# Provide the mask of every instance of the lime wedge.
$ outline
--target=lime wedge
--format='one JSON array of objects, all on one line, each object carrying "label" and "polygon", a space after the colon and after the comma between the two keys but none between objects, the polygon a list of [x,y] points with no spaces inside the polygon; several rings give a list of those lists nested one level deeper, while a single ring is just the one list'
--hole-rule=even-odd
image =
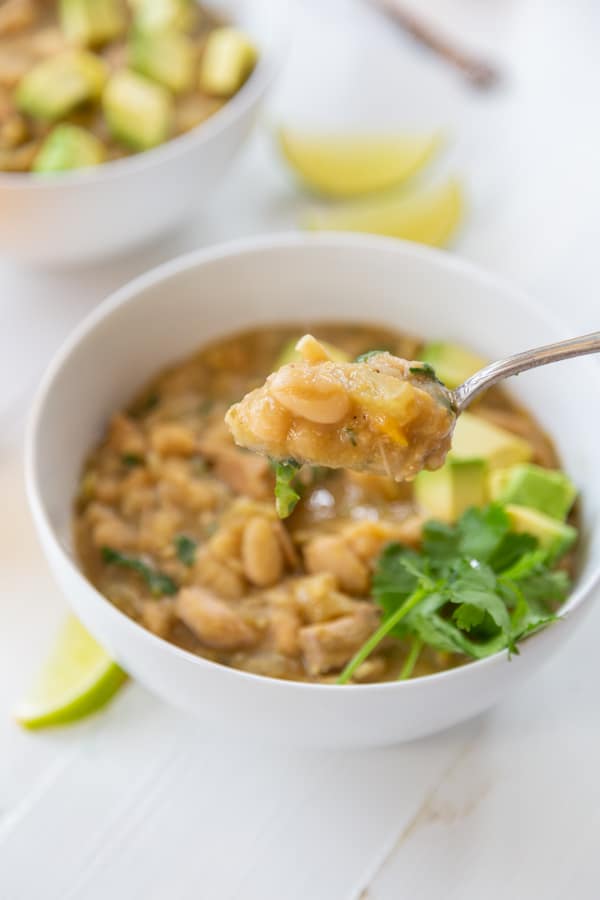
[{"label": "lime wedge", "polygon": [[48,659],[40,672],[28,696],[23,700],[15,711],[15,717],[20,724],[32,729],[76,720],[98,709],[111,697],[126,678],[125,674],[87,632],[75,617],[69,616],[63,625]]},{"label": "lime wedge", "polygon": [[305,183],[315,192],[333,198],[351,198],[397,186],[417,172],[431,157],[442,141],[439,135],[389,135],[385,136],[323,135],[304,133],[282,128],[279,133],[280,148],[287,161]]},{"label": "lime wedge", "polygon": [[448,242],[456,230],[462,217],[464,202],[461,186],[454,180],[426,191],[344,205],[340,207],[311,212],[306,218],[304,224],[309,229],[364,232],[394,237],[434,246],[443,246]]}]

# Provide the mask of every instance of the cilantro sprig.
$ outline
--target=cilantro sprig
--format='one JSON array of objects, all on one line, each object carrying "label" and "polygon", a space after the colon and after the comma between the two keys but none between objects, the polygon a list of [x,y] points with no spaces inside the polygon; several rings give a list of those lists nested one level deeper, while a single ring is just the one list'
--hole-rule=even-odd
[{"label": "cilantro sprig", "polygon": [[414,375],[424,377],[439,384],[443,384],[437,376],[434,368],[430,364],[425,362],[426,363],[421,363],[417,366],[413,366],[409,368],[409,372]]},{"label": "cilantro sprig", "polygon": [[177,557],[183,564],[189,567],[193,566],[196,559],[197,541],[184,534],[175,535],[174,544]]},{"label": "cilantro sprig", "polygon": [[532,535],[513,532],[505,509],[500,504],[491,504],[483,509],[470,508],[453,526],[432,520],[424,526],[422,550],[417,552],[397,543],[387,545],[379,559],[373,581],[373,596],[383,613],[380,626],[355,655],[337,679],[340,684],[347,683],[357,668],[387,635],[413,641],[401,677],[409,677],[421,647],[425,645],[441,651],[462,654],[480,660],[503,649],[518,654],[517,641],[556,619],[553,609],[566,598],[571,583],[565,571],[552,569],[555,559],[548,556]]},{"label": "cilantro sprig", "polygon": [[101,551],[104,562],[120,566],[134,571],[142,577],[148,586],[153,596],[158,597],[165,595],[174,595],[178,589],[176,582],[168,575],[154,568],[137,557],[122,553],[112,548],[104,546]]},{"label": "cilantro sprig", "polygon": [[292,513],[300,498],[300,494],[294,485],[294,481],[302,465],[293,459],[291,459],[279,462],[273,462],[275,474],[275,499],[277,515],[281,518],[286,518]]}]

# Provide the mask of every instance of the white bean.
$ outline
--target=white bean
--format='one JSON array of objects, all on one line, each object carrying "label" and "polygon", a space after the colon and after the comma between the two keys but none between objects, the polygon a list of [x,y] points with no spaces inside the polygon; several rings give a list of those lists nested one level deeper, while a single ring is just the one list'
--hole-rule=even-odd
[{"label": "white bean", "polygon": [[272,524],[265,518],[261,516],[255,516],[250,519],[245,528],[242,539],[242,558],[243,570],[248,580],[259,587],[268,587],[277,583],[281,578],[284,567],[284,560],[280,542]]},{"label": "white bean", "polygon": [[343,419],[350,409],[350,400],[342,383],[331,373],[321,370],[313,372],[306,366],[289,365],[280,370],[270,378],[270,391],[277,401],[294,415],[319,424],[333,424]]}]

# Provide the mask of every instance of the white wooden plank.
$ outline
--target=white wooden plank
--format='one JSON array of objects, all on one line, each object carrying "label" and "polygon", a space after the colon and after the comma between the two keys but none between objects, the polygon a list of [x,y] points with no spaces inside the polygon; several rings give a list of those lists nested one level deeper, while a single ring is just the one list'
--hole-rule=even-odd
[{"label": "white wooden plank", "polygon": [[597,900],[600,870],[597,842],[600,825],[600,783],[596,772],[600,750],[600,712],[597,687],[600,677],[597,638],[600,628],[600,605],[596,606],[583,629],[543,672],[495,711],[482,719],[478,741],[452,768],[423,803],[364,894],[371,900],[389,900],[401,884],[406,896],[431,897],[443,886],[446,900],[503,900],[508,896],[523,898],[543,896],[545,900],[560,900],[568,895]]},{"label": "white wooden plank", "polygon": [[[270,898],[330,900],[333,892],[348,897],[385,850],[390,832],[396,835],[414,813],[426,788],[473,737],[473,725],[418,745],[356,754],[289,751],[226,745],[202,733],[197,724],[160,705],[134,687],[77,736],[77,751],[6,830],[0,846],[0,886],[12,900],[34,897],[36,886],[43,883],[46,900],[94,899],[117,895],[126,883],[128,899],[173,896],[186,900],[197,897],[200,884],[211,900]],[[33,846],[37,849],[35,869],[28,865]]]}]

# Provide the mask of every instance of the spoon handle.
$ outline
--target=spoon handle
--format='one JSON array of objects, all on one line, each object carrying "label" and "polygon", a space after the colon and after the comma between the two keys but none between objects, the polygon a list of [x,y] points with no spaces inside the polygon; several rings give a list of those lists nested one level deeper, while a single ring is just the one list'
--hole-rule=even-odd
[{"label": "spoon handle", "polygon": [[590,334],[566,340],[523,352],[491,364],[476,373],[452,392],[454,403],[457,413],[462,412],[479,393],[501,380],[539,366],[579,356],[600,352],[600,332],[595,332]]}]

